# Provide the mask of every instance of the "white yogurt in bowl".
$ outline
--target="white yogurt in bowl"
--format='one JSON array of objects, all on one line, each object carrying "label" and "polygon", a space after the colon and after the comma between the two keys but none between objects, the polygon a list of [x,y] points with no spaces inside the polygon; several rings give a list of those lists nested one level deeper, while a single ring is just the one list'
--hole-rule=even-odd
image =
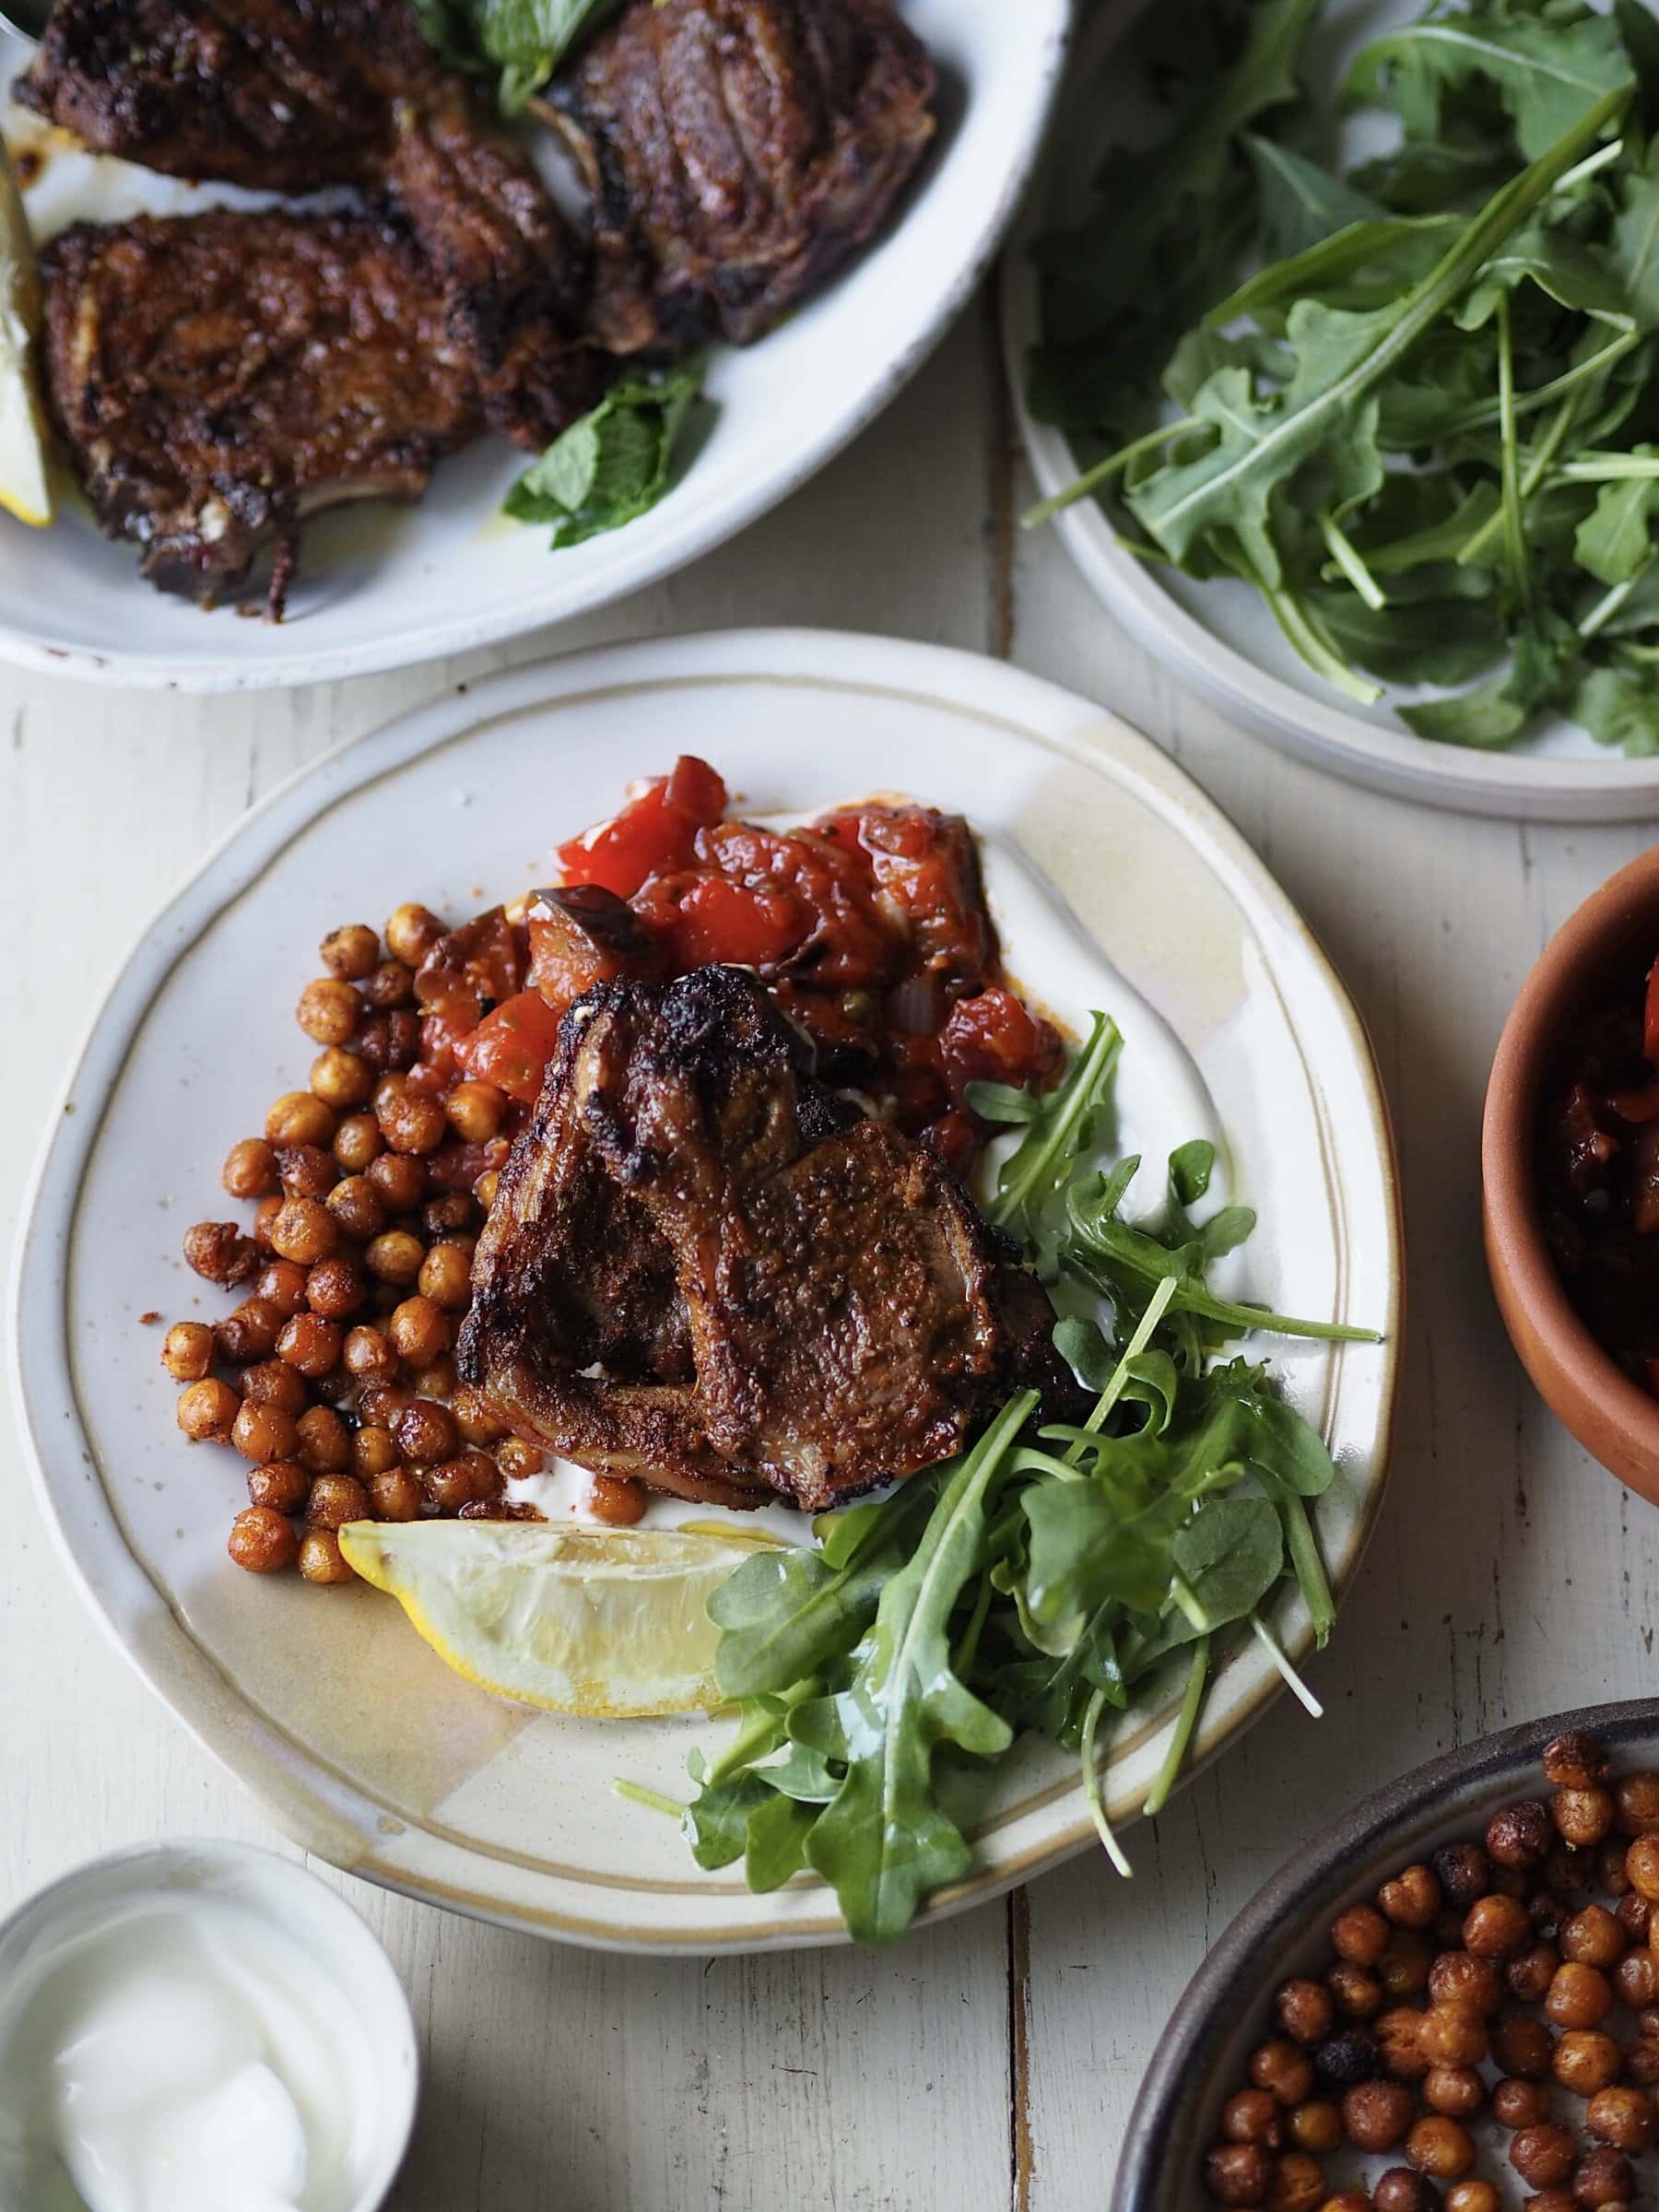
[{"label": "white yogurt in bowl", "polygon": [[390,2186],[411,2131],[418,2072],[407,2003],[386,1956],[356,1912],[302,1868],[250,1847],[208,1842],[147,1849],[92,1864],[38,1895],[0,1929],[0,2207],[5,2212],[372,2212]]}]

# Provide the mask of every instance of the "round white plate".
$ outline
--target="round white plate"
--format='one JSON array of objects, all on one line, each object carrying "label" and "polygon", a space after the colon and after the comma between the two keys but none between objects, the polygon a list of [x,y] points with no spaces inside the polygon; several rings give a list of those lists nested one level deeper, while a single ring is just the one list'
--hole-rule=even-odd
[{"label": "round white plate", "polygon": [[[1336,1583],[1350,1576],[1380,1501],[1395,1365],[1400,1277],[1393,1149],[1372,1061],[1355,1012],[1302,923],[1225,819],[1147,741],[1089,703],[1002,665],[930,646],[786,630],[651,641],[517,672],[436,703],[310,770],[249,817],[145,935],[96,1020],[43,1158],[19,1254],[14,1349],[19,1401],[41,1495],[68,1559],[106,1627],[167,1702],[309,1848],[372,1879],[512,1924],[606,1947],[700,1950],[834,1940],[844,1933],[829,1892],[807,1878],[770,1898],[694,1866],[674,1824],[612,1794],[618,1775],[681,1795],[686,1751],[730,1724],[700,1720],[605,1724],[537,1714],[495,1700],[445,1670],[387,1601],[365,1587],[319,1593],[294,1577],[253,1583],[228,1561],[223,1541],[243,1488],[234,1456],[183,1444],[147,1314],[221,1309],[178,1258],[183,1227],[216,1206],[218,1162],[309,1063],[290,1012],[324,929],[418,896],[456,915],[545,875],[552,843],[613,809],[622,782],[693,748],[716,762],[747,811],[802,811],[893,788],[968,815],[1000,853],[1039,874],[1171,1034],[1168,1048],[1229,1136],[1232,1186],[1263,1218],[1241,1259],[1250,1291],[1288,1310],[1379,1326],[1386,1345],[1286,1347],[1277,1370],[1333,1445],[1342,1473],[1318,1520]],[[1079,1848],[1091,1836],[1072,1759],[1033,1742],[1006,1762],[976,1839],[977,1869],[934,1912],[991,1895]],[[1278,1680],[1253,1641],[1218,1676],[1199,1747],[1210,1754],[1266,1703]],[[1108,1780],[1113,1812],[1130,1818],[1160,1759],[1173,1705],[1124,1733]],[[1159,1052],[1125,1051],[1125,1093]],[[1281,1632],[1305,1647],[1306,1618],[1288,1604]]]},{"label": "round white plate", "polygon": [[[748,349],[716,348],[710,361],[708,429],[670,495],[627,528],[553,554],[545,529],[500,521],[499,505],[527,458],[493,438],[441,465],[418,508],[346,510],[309,528],[288,620],[274,628],[223,608],[211,617],[138,581],[135,547],[105,541],[74,493],[53,531],[35,532],[0,513],[0,654],[24,665],[133,686],[230,690],[340,678],[454,653],[568,618],[658,581],[736,533],[798,487],[877,414],[915,370],[971,291],[1000,241],[1034,159],[1065,51],[1072,0],[899,0],[938,63],[940,132],[927,161],[875,244],[769,337]],[[199,191],[83,153],[15,107],[0,117],[9,145],[42,151],[45,168],[27,196],[32,226],[41,237],[82,216],[112,220],[144,206],[163,211],[238,198],[231,191]],[[0,85],[9,84],[25,56],[18,41],[0,34]]]},{"label": "round white plate", "polygon": [[[1588,821],[1650,818],[1659,811],[1659,759],[1629,759],[1600,747],[1581,729],[1559,719],[1521,748],[1488,753],[1420,739],[1399,722],[1386,699],[1369,710],[1342,699],[1298,657],[1254,590],[1229,580],[1201,582],[1139,560],[1120,547],[1103,509],[1090,500],[1065,509],[1053,524],[1101,603],[1149,652],[1226,717],[1299,759],[1371,788],[1464,811],[1530,819]],[[1025,402],[1028,359],[1039,335],[1038,288],[1028,250],[1033,237],[1071,218],[1087,201],[1088,180],[1111,133],[1136,144],[1155,131],[1157,112],[1140,96],[1118,50],[1137,9],[1134,5],[1105,9],[1075,56],[1047,154],[1007,254],[1003,295],[1005,356],[1027,451],[1041,494],[1050,496],[1075,481],[1082,466],[1065,433],[1034,420]],[[1419,0],[1328,0],[1310,41],[1309,78],[1316,86],[1337,83],[1347,57],[1372,36],[1421,14]],[[1343,159],[1361,159],[1380,143],[1360,127],[1341,147]]]}]

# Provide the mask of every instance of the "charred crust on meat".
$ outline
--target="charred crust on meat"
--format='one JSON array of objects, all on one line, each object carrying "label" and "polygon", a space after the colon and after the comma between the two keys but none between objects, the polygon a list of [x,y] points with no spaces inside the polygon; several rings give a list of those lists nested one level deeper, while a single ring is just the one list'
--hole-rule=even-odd
[{"label": "charred crust on meat", "polygon": [[1076,1394],[1051,1343],[1053,1314],[1042,1288],[934,1157],[816,1079],[805,1042],[748,971],[712,966],[664,984],[628,980],[599,985],[571,1007],[532,1122],[514,1146],[475,1258],[473,1303],[456,1353],[463,1376],[488,1390],[512,1426],[565,1458],[600,1472],[629,1473],[685,1496],[752,1505],[777,1494],[814,1512],[947,1456],[1011,1390],[1033,1383],[1054,1410],[1071,1410]]}]

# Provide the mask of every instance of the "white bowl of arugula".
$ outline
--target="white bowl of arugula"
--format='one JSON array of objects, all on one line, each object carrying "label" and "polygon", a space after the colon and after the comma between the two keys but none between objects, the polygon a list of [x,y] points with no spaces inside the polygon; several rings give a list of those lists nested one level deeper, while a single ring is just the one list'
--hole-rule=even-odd
[{"label": "white bowl of arugula", "polygon": [[1648,815],[1659,800],[1659,568],[1652,518],[1659,506],[1659,406],[1652,393],[1659,296],[1659,24],[1634,0],[1608,9],[1534,0],[1260,0],[1233,9],[1182,0],[1143,15],[1125,40],[1119,12],[1080,58],[1046,183],[1010,264],[1008,358],[1041,500],[1027,520],[1052,522],[1111,611],[1216,706],[1288,751],[1373,786],[1479,812],[1583,820]]}]

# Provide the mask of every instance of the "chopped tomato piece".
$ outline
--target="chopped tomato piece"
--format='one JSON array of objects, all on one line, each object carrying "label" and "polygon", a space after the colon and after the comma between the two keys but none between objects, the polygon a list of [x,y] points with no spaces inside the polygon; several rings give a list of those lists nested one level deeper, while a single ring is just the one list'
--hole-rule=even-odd
[{"label": "chopped tomato piece", "polygon": [[626,900],[652,878],[689,865],[698,830],[719,818],[726,801],[724,783],[712,769],[694,757],[683,756],[670,777],[651,779],[616,817],[559,846],[557,853],[568,884],[597,884]]},{"label": "chopped tomato piece", "polygon": [[795,899],[785,891],[747,887],[721,877],[702,877],[694,881],[677,901],[670,937],[675,963],[685,971],[717,962],[759,969],[780,962],[797,947],[806,934],[807,921]]},{"label": "chopped tomato piece", "polygon": [[556,1047],[560,1017],[535,991],[523,991],[498,1007],[458,1046],[456,1056],[467,1076],[476,1080],[489,1082],[521,1103],[534,1104],[539,1094],[545,1071]]},{"label": "chopped tomato piece", "polygon": [[877,911],[872,880],[863,858],[810,830],[781,835],[741,823],[721,822],[700,833],[696,854],[704,867],[752,889],[789,892],[804,912],[805,924],[799,935],[802,968],[816,987],[830,990],[869,987],[884,980],[900,943]]},{"label": "chopped tomato piece", "polygon": [[977,989],[992,973],[993,940],[984,904],[977,853],[966,820],[928,808],[873,806],[853,813],[830,817],[818,827],[844,848],[853,845],[866,857],[884,906],[913,941],[923,966],[968,990]]},{"label": "chopped tomato piece", "polygon": [[1643,1032],[1644,1055],[1651,1064],[1659,1066],[1659,961],[1656,961],[1648,973],[1644,1011]]},{"label": "chopped tomato piece", "polygon": [[549,1006],[560,1012],[586,990],[625,975],[651,979],[663,971],[665,947],[659,937],[627,902],[596,884],[568,886],[534,892],[528,912],[529,982]]},{"label": "chopped tomato piece", "polygon": [[1058,1033],[1050,1023],[1033,1016],[1013,993],[994,984],[973,997],[958,1000],[951,1009],[940,1040],[945,1076],[953,1099],[959,1103],[970,1082],[990,1080],[1019,1087],[1045,1080],[1057,1065],[1062,1053]]}]

